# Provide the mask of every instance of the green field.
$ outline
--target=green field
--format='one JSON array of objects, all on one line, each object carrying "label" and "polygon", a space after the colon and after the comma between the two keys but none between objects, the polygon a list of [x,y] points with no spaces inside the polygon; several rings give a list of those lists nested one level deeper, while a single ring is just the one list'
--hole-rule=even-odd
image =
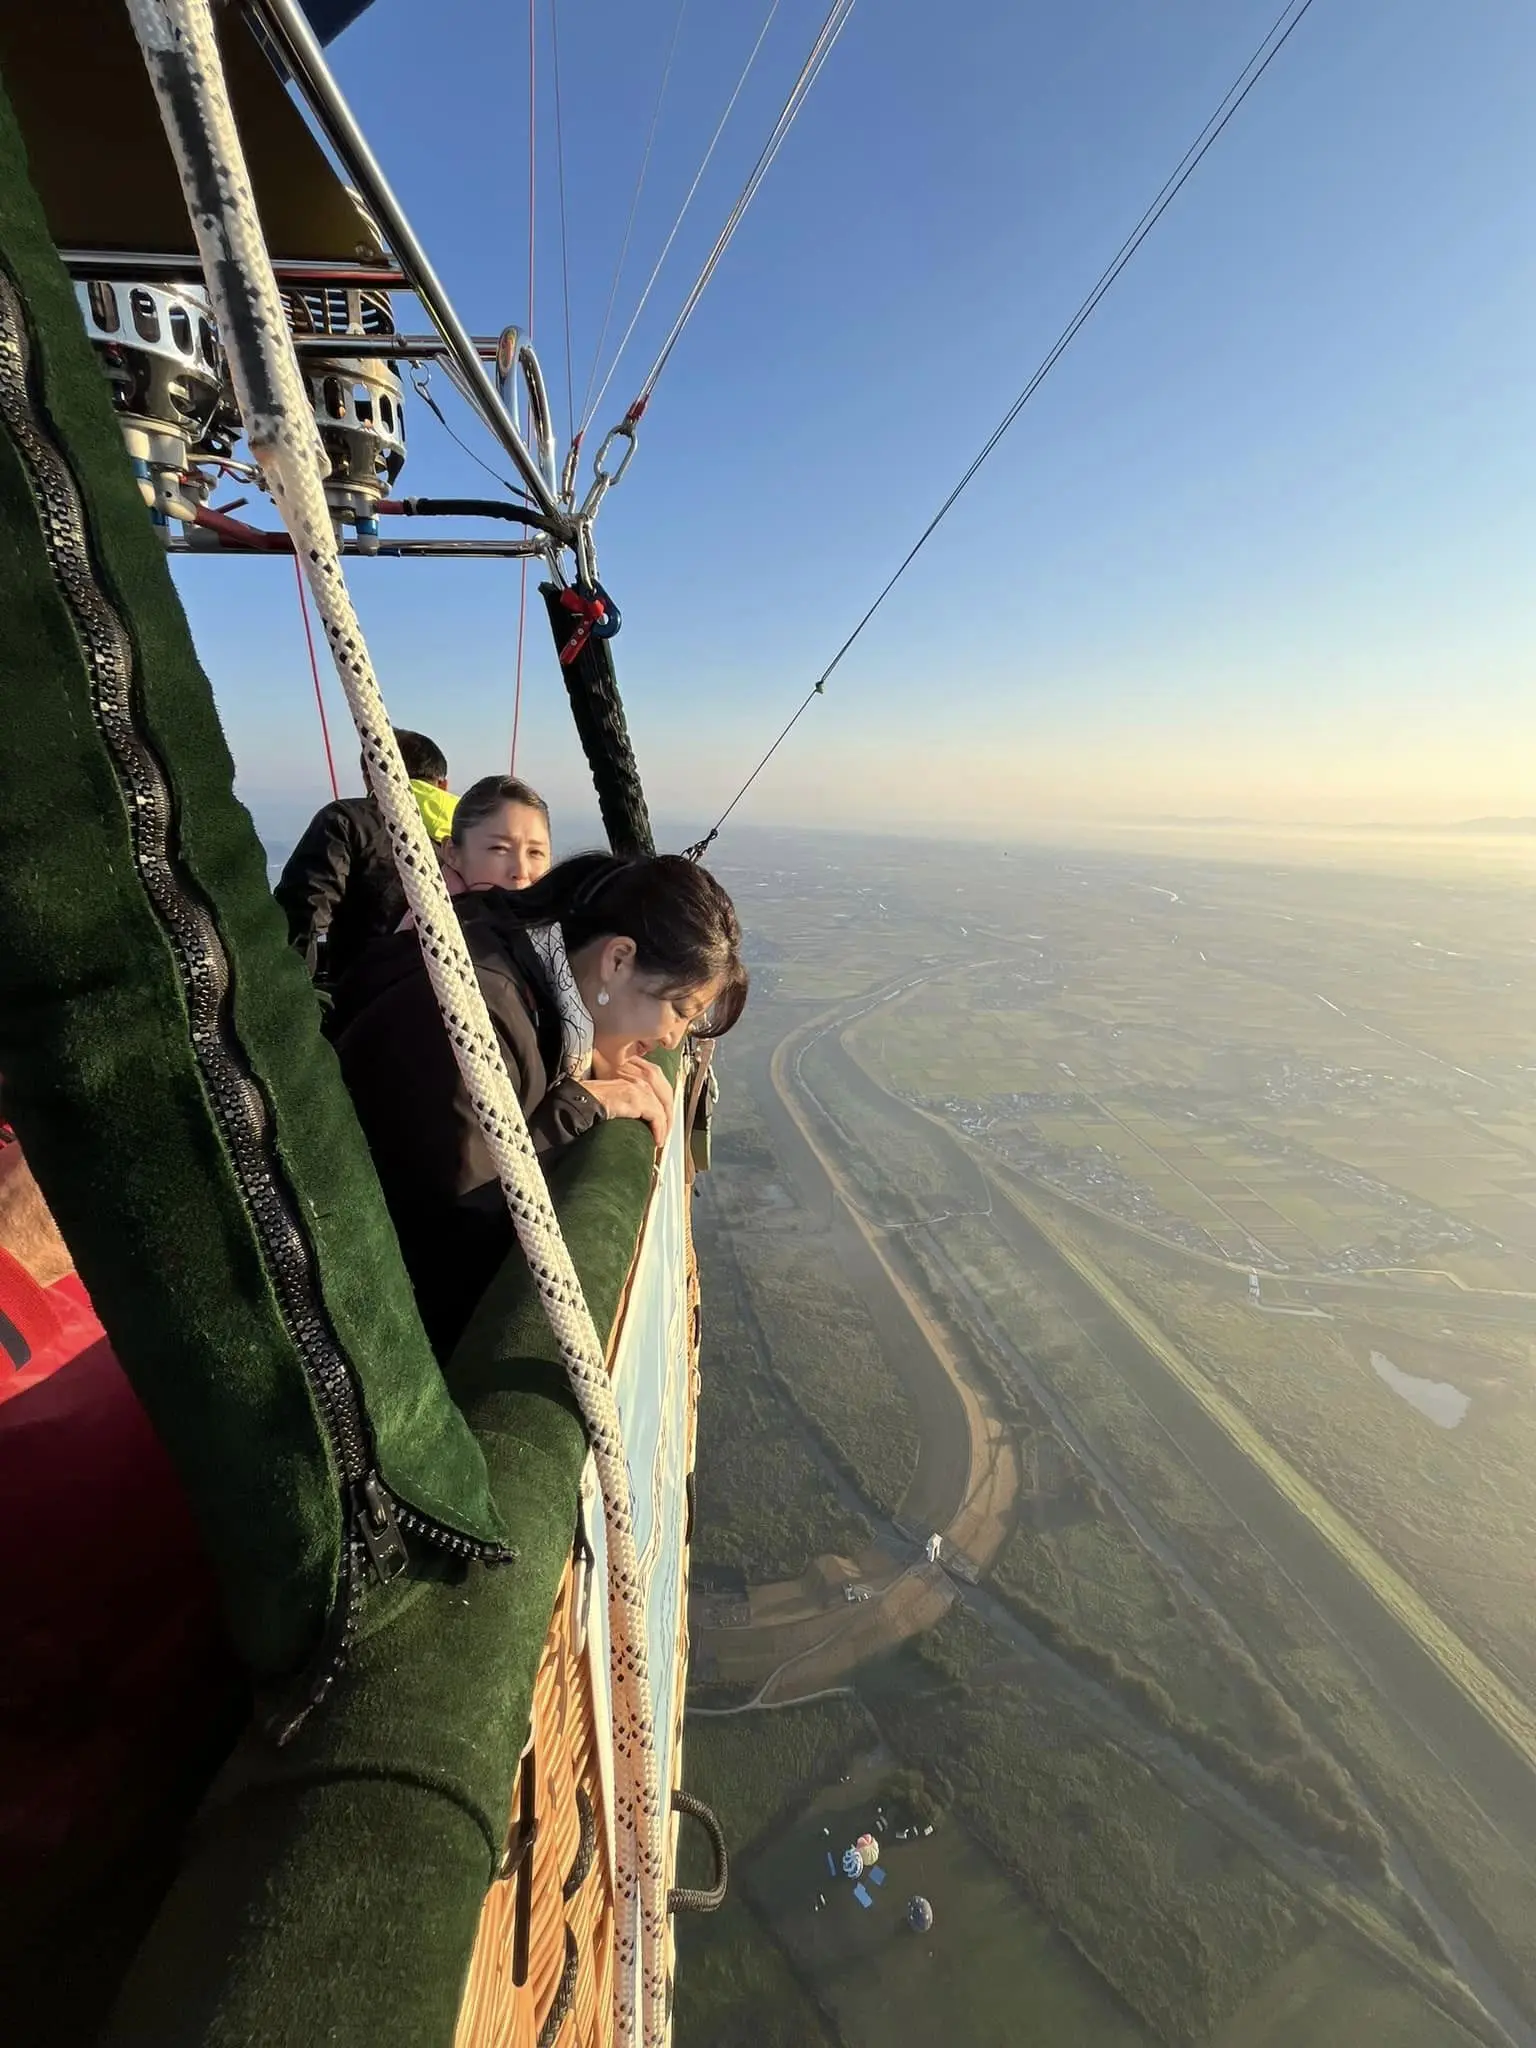
[{"label": "green field", "polygon": [[1310,2048],[1410,2048],[1469,2048],[1473,2037],[1450,2018],[1426,2006],[1417,1996],[1355,1951],[1326,1937],[1282,1967],[1213,2037],[1209,2048]]},{"label": "green field", "polygon": [[683,1917],[678,1928],[678,1971],[674,2039],[677,2048],[737,2048],[749,2041],[757,2048],[846,2048],[839,2034],[830,2027],[803,1990],[783,1951],[739,1896],[730,1898],[715,1915]]},{"label": "green field", "polygon": [[760,1325],[767,1335],[774,1369],[788,1395],[809,1421],[834,1460],[874,1508],[889,1513],[898,1509],[917,1463],[917,1429],[909,1399],[883,1357],[863,1303],[842,1278],[827,1246],[805,1235],[737,1235],[737,1254]]},{"label": "green field", "polygon": [[[875,1076],[907,1096],[989,1105],[1010,1126],[1090,1164],[1104,1157],[1162,1213],[1208,1229],[1224,1254],[1246,1261],[1251,1240],[1298,1269],[1398,1237],[1394,1262],[1426,1271],[1441,1267],[1469,1284],[1536,1291],[1536,1090],[1527,1074],[1529,971],[1507,893],[1488,880],[1475,889],[1365,877],[1200,870],[1197,892],[1156,891],[1106,862],[1084,861],[1064,884],[1055,870],[1040,875],[1023,915],[991,907],[985,972],[941,959],[920,986],[852,1024],[846,1042]],[[1011,1112],[1006,1097],[1037,1097],[1030,1113]],[[934,922],[942,930],[943,884],[934,889]]]},{"label": "green field", "polygon": [[936,1632],[928,1682],[922,1683],[923,1659],[906,1654],[875,1675],[871,1697],[879,1724],[898,1751],[951,1796],[956,1814],[1017,1881],[1037,1910],[1066,1936],[1156,2037],[1175,2042],[1200,2042],[1319,1929],[1310,1908],[1246,1848],[1182,1806],[1158,1778],[1054,1702],[1005,1677],[988,1678],[966,1651],[974,1675],[954,1679],[953,1613]]},{"label": "green field", "polygon": [[706,1283],[702,1329],[695,1563],[737,1566],[758,1581],[794,1577],[817,1555],[858,1553],[869,1539],[869,1524],[843,1507],[804,1442],[794,1408],[759,1358],[753,1334],[737,1302],[746,1295],[730,1241],[713,1222],[707,1201],[695,1205],[695,1234]]},{"label": "green field", "polygon": [[[825,1856],[875,1824],[875,1801],[890,1774],[875,1764],[820,1792],[794,1824],[747,1864],[743,1879],[755,1905],[792,1954],[798,1975],[833,2013],[847,2048],[890,2048],[890,2043],[962,2041],[974,2048],[1054,2048],[1070,2042],[1084,2048],[1141,2048],[1147,2037],[1077,1954],[1026,1906],[1014,1883],[952,1820],[940,1818],[932,1837],[904,1843],[887,1836],[882,1847],[883,1886],[869,1885],[874,1907],[861,1909],[847,1880],[828,1875]],[[915,1893],[929,1898],[936,1920],[928,1935],[917,1936],[905,1925],[905,1903]]]},{"label": "green field", "polygon": [[[989,1584],[1038,1633],[1043,1619],[1052,1623],[1051,1640],[1071,1657],[1077,1644],[1108,1653],[1130,1674],[1151,1682],[1170,1702],[1158,1711],[1162,1725],[1214,1735],[1257,1762],[1280,1765],[1321,1790],[1331,1809],[1357,1818],[1344,1787],[1250,1653],[1203,1608],[1190,1599],[1121,1525],[1112,1510],[1052,1532],[1016,1530],[993,1567]],[[1140,1688],[1122,1686],[1121,1691],[1144,1716],[1150,1709]]]},{"label": "green field", "polygon": [[[826,2026],[779,1943],[749,1902],[739,1874],[743,1852],[803,1803],[811,1788],[837,1773],[875,1738],[869,1719],[855,1701],[836,1699],[778,1712],[724,1718],[690,1717],[685,1736],[684,1777],[687,1788],[709,1805],[721,1822],[735,1870],[728,1904],[716,1915],[679,1917],[676,2048],[734,2048],[748,2040],[776,2048],[842,2048],[837,2030]],[[679,1875],[682,1884],[707,1882],[707,1864],[694,1829],[685,1827]]]},{"label": "green field", "polygon": [[1246,1262],[1255,1243],[1289,1266],[1307,1270],[1353,1244],[1370,1244],[1399,1221],[1387,1196],[1373,1198],[1328,1179],[1328,1167],[1294,1141],[1282,1151],[1233,1122],[1214,1117],[1157,1113],[1130,1096],[1106,1094],[1089,1113],[1040,1115],[1032,1125],[1049,1142],[1079,1151],[1097,1147],[1163,1210],[1201,1226],[1227,1258]]},{"label": "green field", "polygon": [[[728,1090],[719,1109],[715,1142],[717,1169],[695,1211],[703,1239],[718,1256],[719,1270],[734,1313],[725,1329],[727,1343],[746,1339],[778,1395],[809,1423],[823,1449],[878,1510],[892,1511],[901,1503],[917,1459],[917,1432],[910,1401],[885,1359],[863,1300],[847,1283],[827,1242],[823,1221],[801,1211],[777,1162],[749,1090]],[[792,1567],[795,1573],[819,1550],[849,1551],[862,1542],[820,1542]],[[734,1444],[725,1450],[734,1476],[742,1455]],[[770,1572],[760,1559],[753,1575],[760,1578],[792,1574]],[[775,1539],[772,1553],[782,1559],[786,1545]]]},{"label": "green field", "polygon": [[[1196,2043],[1242,2008],[1263,2009],[1263,1987],[1313,1945],[1317,1924],[1288,1887],[1273,1880],[1252,1855],[1182,1807],[1168,1790],[1056,1704],[1031,1700],[1006,1675],[984,1676],[998,1661],[984,1628],[956,1610],[921,1660],[899,1659],[875,1680],[872,1698],[882,1734],[951,1798],[953,1813],[1010,1871],[1039,1916],[1098,1966],[1155,2037]],[[718,1788],[739,1775],[732,1832],[736,1842],[782,1810],[779,1785],[791,1781],[803,1796],[815,1787],[814,1762],[799,1749],[780,1748],[796,1714],[754,1715],[692,1723],[689,1776]],[[740,1925],[741,1958],[731,1963],[723,1926],[717,1924],[699,1987],[709,2010],[680,2037],[686,2048],[730,2040],[736,2000],[790,1958],[797,1974],[796,2011],[807,1997],[842,2014],[828,1986],[805,1980],[806,1955],[790,1938],[784,1951],[765,1949],[770,1927],[749,1858],[740,1879],[755,1910]],[[1353,2046],[1353,2017],[1387,1997],[1378,1966],[1350,1952],[1321,1975],[1310,1994],[1315,2041]],[[1237,1611],[1273,1616],[1266,1567],[1245,1583],[1237,1532],[1221,1524],[1208,1532],[1230,1574],[1218,1583]],[[1425,2044],[1455,2039],[1411,1992],[1390,1993],[1393,2025],[1416,2025]],[[1454,1844],[1471,1815],[1425,1804],[1420,1815]],[[1174,1492],[1178,1518],[1202,1511],[1185,1469]],[[839,1995],[856,2003],[875,1994],[856,1973]],[[1148,1450],[1145,1416],[1130,1416],[1127,1441]],[[1363,1733],[1357,1697],[1344,1716],[1355,1737]],[[1335,1704],[1346,1681],[1336,1669],[1324,1682]],[[1377,1757],[1390,1754],[1396,1731],[1381,1730]],[[1309,1679],[1322,1679],[1327,1657],[1307,1665]],[[1123,1647],[1133,1652],[1146,1627],[1139,1623]],[[1103,1579],[1103,1556],[1081,1560]],[[1315,1660],[1315,1629],[1301,1631]],[[947,2036],[913,2033],[915,2044]],[[823,2038],[806,2020],[804,2039]]]},{"label": "green field", "polygon": [[[927,1840],[884,1843],[885,1886],[870,1887],[877,1905],[866,1915],[845,1880],[828,1875],[825,1855],[874,1824],[877,1804],[899,1781],[887,1752],[871,1748],[872,1724],[855,1702],[827,1701],[796,1709],[690,1722],[685,1774],[691,1789],[715,1806],[734,1848],[733,1907],[711,1920],[680,1923],[678,2048],[722,2048],[725,2043],[793,2041],[789,2023],[801,2025],[805,2042],[837,2041],[844,2048],[876,2048],[895,2039],[923,2045],[959,2037],[985,2048],[1070,2042],[1085,2048],[1139,2048],[1148,2038],[1083,1959],[1031,1910],[1014,1883],[956,1822],[942,1816]],[[919,1890],[932,1901],[936,1926],[926,1938],[912,1935],[903,1923],[906,1898]],[[755,2003],[766,1996],[782,2003],[760,2016]]]},{"label": "green field", "polygon": [[833,1698],[790,1708],[736,1715],[694,1717],[687,1727],[684,1784],[715,1811],[733,1855],[743,1852],[801,1804],[811,1790],[879,1741],[866,1709],[854,1698]]},{"label": "green field", "polygon": [[1068,1316],[1045,1279],[1016,1261],[1010,1268],[1012,1310],[1035,1335],[1038,1360],[1054,1388],[1068,1401],[1075,1419],[1112,1461],[1144,1513],[1167,1534],[1249,1641],[1262,1650],[1265,1668],[1319,1739],[1357,1776],[1375,1805],[1443,1895],[1464,1901],[1465,1924],[1489,1955],[1510,1958],[1517,1981],[1536,1981],[1536,1836],[1520,1828],[1508,1811],[1491,1816],[1409,1727],[1391,1699],[1369,1683],[1247,1527],[1238,1511],[1209,1486],[1156,1423],[1124,1375]]},{"label": "green field", "polygon": [[839,1056],[838,1040],[833,1037],[812,1041],[797,1058],[797,1070],[805,1086],[837,1131],[847,1137],[850,1165],[876,1222],[909,1221],[940,1207],[965,1206],[975,1176],[957,1171],[955,1155],[940,1135],[896,1127],[880,1115],[858,1068]]}]

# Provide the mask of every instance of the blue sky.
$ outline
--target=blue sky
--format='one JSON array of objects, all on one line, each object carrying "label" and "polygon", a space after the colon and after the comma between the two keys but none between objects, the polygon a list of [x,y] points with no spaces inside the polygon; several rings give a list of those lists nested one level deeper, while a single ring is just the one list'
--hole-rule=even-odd
[{"label": "blue sky", "polygon": [[[1321,0],[749,800],[752,820],[946,829],[1181,812],[1296,819],[1441,818],[1533,808],[1533,334],[1536,11],[1514,0]],[[914,0],[862,1],[670,366],[600,530],[602,574],[626,613],[615,653],[656,811],[693,820],[723,802],[836,647],[1052,340],[1278,11],[1278,0],[985,0],[941,10]],[[482,0],[379,0],[332,51],[342,82],[469,324],[483,331],[526,316],[527,11]],[[511,717],[516,566],[366,564],[353,581],[395,715],[443,738],[460,783],[503,763]],[[560,0],[576,385],[593,354],[678,0]],[[323,773],[288,564],[197,562],[179,573],[251,797],[320,795]],[[689,0],[615,315],[621,332],[768,4]],[[760,145],[825,9],[825,0],[786,0],[603,412],[621,412]],[[531,614],[520,766],[567,810],[583,803],[584,777],[540,619]],[[548,0],[537,0],[541,75],[536,339],[565,418]],[[403,490],[480,491],[485,481],[417,405]]]}]

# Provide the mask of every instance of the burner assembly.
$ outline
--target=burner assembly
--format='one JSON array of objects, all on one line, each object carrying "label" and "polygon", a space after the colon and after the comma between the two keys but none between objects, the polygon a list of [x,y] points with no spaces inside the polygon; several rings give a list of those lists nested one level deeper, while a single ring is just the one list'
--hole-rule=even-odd
[{"label": "burner assembly", "polygon": [[403,467],[406,454],[403,389],[393,362],[380,346],[396,332],[388,294],[378,289],[319,287],[283,290],[283,301],[299,350],[301,367],[331,469],[324,489],[339,533],[349,526],[365,551],[378,546],[378,502],[389,494]]},{"label": "burner assembly", "polygon": [[106,371],[136,477],[155,525],[167,534],[173,523],[192,524],[233,454],[241,425],[206,293],[200,286],[95,279],[76,284],[76,294],[88,332]]},{"label": "burner assembly", "polygon": [[[151,517],[168,541],[178,527],[183,545],[219,546],[220,535],[202,520],[214,490],[225,475],[260,483],[255,465],[234,459],[242,425],[206,292],[192,284],[94,278],[75,285],[82,316],[107,375],[131,461]],[[378,507],[402,472],[406,451],[402,384],[386,348],[395,331],[390,299],[383,289],[319,284],[284,287],[282,298],[330,470],[324,489],[340,537],[350,536],[361,553],[378,548]]]}]

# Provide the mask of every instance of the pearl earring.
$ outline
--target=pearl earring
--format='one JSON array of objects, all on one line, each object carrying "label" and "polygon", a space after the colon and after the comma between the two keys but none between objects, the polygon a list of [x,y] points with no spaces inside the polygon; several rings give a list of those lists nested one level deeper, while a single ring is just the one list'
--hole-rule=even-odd
[{"label": "pearl earring", "polygon": [[608,991],[604,989],[599,991],[596,999],[598,1006],[608,1006],[610,999]]}]

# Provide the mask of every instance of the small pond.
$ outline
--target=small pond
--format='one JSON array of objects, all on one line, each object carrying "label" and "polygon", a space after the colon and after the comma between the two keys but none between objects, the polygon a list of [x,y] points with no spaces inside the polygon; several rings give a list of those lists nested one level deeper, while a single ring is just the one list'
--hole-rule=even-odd
[{"label": "small pond", "polygon": [[1370,1355],[1371,1364],[1378,1377],[1422,1414],[1443,1429],[1455,1428],[1463,1420],[1471,1405],[1471,1397],[1450,1383],[1417,1377],[1404,1372],[1384,1353],[1373,1350]]}]

